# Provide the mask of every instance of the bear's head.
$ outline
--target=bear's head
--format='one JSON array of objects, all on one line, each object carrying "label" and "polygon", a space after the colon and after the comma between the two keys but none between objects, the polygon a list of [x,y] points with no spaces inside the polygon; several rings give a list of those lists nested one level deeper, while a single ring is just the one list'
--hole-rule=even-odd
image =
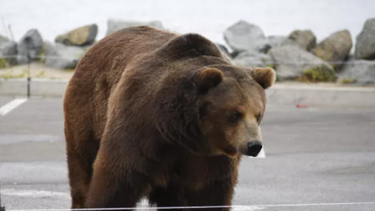
[{"label": "bear's head", "polygon": [[212,68],[205,68],[198,73],[198,86],[200,90],[199,111],[199,117],[201,137],[201,141],[205,144],[204,148],[206,154],[224,154],[230,156],[234,156],[238,153],[250,156],[257,156],[262,148],[262,137],[260,129],[260,125],[264,115],[266,106],[266,97],[265,90],[272,85],[275,79],[274,70],[269,68],[242,69],[231,66],[220,66]]},{"label": "bear's head", "polygon": [[[212,54],[212,58],[219,57],[220,52],[208,41],[199,41],[201,50],[197,47],[190,51],[186,51],[191,45],[193,38],[189,41],[185,36],[184,40],[178,40],[180,44],[187,43],[183,49],[190,54],[198,57],[197,62],[185,63],[184,67],[192,64],[193,69],[178,71],[166,78],[159,93],[159,108],[157,126],[163,137],[167,140],[178,143],[196,154],[207,156],[224,155],[233,157],[239,154],[251,156],[257,156],[262,147],[262,137],[260,129],[260,125],[265,113],[266,103],[266,96],[265,89],[269,88],[275,82],[275,71],[270,68],[256,68],[252,69],[237,67],[228,62],[220,62],[214,65],[195,65],[201,62],[200,52],[205,55]],[[202,42],[206,42],[207,47],[203,47]],[[175,44],[168,44],[176,48]],[[172,52],[183,52],[174,50]],[[200,37],[194,39],[204,39]]]},{"label": "bear's head", "polygon": [[240,153],[244,155],[257,156],[262,147],[262,138],[260,128],[260,124],[264,116],[266,105],[266,97],[265,90],[272,85],[275,80],[275,74],[273,69],[268,68],[245,69],[227,65],[229,66],[215,66],[203,68],[195,73],[190,79],[181,82],[180,86],[175,88],[176,95],[170,101],[163,104],[163,120],[159,123],[162,133],[170,140],[176,141],[190,150],[195,153],[203,155],[217,155],[224,154],[232,157]]}]

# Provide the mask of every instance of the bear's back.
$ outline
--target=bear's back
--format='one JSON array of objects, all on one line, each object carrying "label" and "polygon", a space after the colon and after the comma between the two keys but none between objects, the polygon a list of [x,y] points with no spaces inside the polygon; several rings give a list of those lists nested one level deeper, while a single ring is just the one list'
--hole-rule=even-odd
[{"label": "bear's back", "polygon": [[[74,110],[77,117],[87,116],[87,126],[93,131],[95,139],[100,140],[103,133],[107,118],[108,111],[111,99],[123,98],[127,101],[137,102],[137,106],[148,104],[149,100],[162,83],[166,87],[170,84],[165,84],[165,77],[172,78],[169,83],[173,86],[175,80],[183,74],[191,70],[198,70],[200,67],[213,64],[228,64],[229,61],[225,58],[215,44],[200,35],[194,34],[179,35],[159,30],[144,26],[140,27],[133,27],[121,30],[106,37],[91,47],[79,63],[65,93],[64,108],[66,113],[74,114],[69,110]],[[122,93],[115,92],[116,89]]]},{"label": "bear's back", "polygon": [[77,66],[75,71],[66,89],[64,100],[64,110],[66,114],[79,117],[83,115],[88,116],[87,122],[87,127],[91,128],[94,137],[99,140],[103,132],[105,124],[107,119],[106,115],[107,111],[108,99],[120,80],[123,73],[129,63],[146,52],[150,52],[154,51],[161,46],[177,35],[145,26],[134,27],[123,29],[104,38],[90,48],[86,53]]},{"label": "bear's back", "polygon": [[[100,82],[99,78],[103,77],[101,82],[112,88],[119,80],[122,73],[130,61],[146,52],[152,52],[164,44],[177,35],[145,26],[140,27],[136,27],[126,28],[112,34],[104,38],[89,49],[88,51],[78,64],[72,79],[72,84],[76,80],[80,80],[82,84],[81,78],[85,78],[87,85],[92,85],[96,82]],[[91,78],[94,81],[90,81]]]}]

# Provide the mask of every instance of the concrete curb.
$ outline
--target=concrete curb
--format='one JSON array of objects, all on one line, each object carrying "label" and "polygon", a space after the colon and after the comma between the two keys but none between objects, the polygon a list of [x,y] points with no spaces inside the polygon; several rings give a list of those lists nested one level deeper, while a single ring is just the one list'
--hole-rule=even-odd
[{"label": "concrete curb", "polygon": [[272,104],[291,105],[295,105],[299,104],[307,106],[316,107],[321,107],[325,106],[332,107],[347,107],[370,108],[375,108],[375,87],[346,87],[328,86],[304,85],[280,85],[276,84],[273,87],[266,91],[268,100],[268,103]]},{"label": "concrete curb", "polygon": [[[375,108],[375,87],[343,87],[330,85],[312,84],[314,85],[304,84],[275,84],[274,86],[266,91],[269,104],[284,105],[293,105],[300,104],[313,107],[323,106],[338,107],[352,107]],[[63,97],[68,81],[64,80],[32,79],[30,88],[31,92],[31,96],[54,97]],[[26,79],[10,79],[8,80],[0,80],[0,95],[5,96],[27,96],[27,83]]]},{"label": "concrete curb", "polygon": [[[31,96],[54,97],[63,97],[68,81],[66,80],[61,80],[39,79],[31,79],[30,92]],[[27,96],[27,79],[10,79],[8,80],[0,80],[0,95],[7,96]]]}]

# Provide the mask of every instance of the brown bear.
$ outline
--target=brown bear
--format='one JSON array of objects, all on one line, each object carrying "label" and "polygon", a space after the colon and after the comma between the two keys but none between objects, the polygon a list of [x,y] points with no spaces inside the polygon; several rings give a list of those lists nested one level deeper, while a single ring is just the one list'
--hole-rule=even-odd
[{"label": "brown bear", "polygon": [[[242,155],[256,156],[262,148],[259,125],[264,115],[266,104],[265,89],[271,86],[275,79],[274,70],[267,68],[246,69],[234,66],[211,41],[197,34],[180,35],[142,26],[123,29],[106,37],[91,47],[79,63],[68,85],[64,99],[64,112],[67,155],[72,201],[72,208],[135,207],[138,201],[146,196],[151,204],[159,207],[170,206],[213,206],[230,205],[237,180],[239,163]],[[219,208],[216,210],[226,210],[229,208]]]}]

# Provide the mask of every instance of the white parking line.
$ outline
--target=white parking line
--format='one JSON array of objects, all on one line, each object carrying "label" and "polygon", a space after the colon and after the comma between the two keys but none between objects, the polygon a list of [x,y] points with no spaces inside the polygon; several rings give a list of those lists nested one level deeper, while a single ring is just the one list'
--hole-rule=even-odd
[{"label": "white parking line", "polygon": [[15,99],[5,105],[1,107],[0,108],[0,115],[3,116],[4,116],[10,112],[14,109],[22,104],[27,101],[27,98],[18,98],[16,99]]},{"label": "white parking line", "polygon": [[[158,209],[162,210],[189,209],[191,210],[198,209],[205,209],[210,210],[214,208],[231,208],[235,211],[249,211],[266,210],[269,208],[293,207],[325,207],[344,206],[348,207],[353,206],[374,206],[375,202],[346,202],[342,203],[331,203],[297,204],[282,204],[260,205],[243,205],[221,206],[204,206],[170,207],[162,207]],[[152,211],[157,209],[154,207],[124,207],[120,208],[89,208],[67,209],[60,209],[56,208],[48,209],[49,208],[41,209],[7,209],[10,211],[69,211],[74,210],[78,211],[95,210],[120,211],[118,210],[148,210]]]},{"label": "white parking line", "polygon": [[266,154],[265,153],[264,148],[262,148],[258,155],[257,154],[256,158],[266,158]]},{"label": "white parking line", "polygon": [[14,196],[23,197],[38,198],[55,197],[59,198],[70,199],[70,195],[68,193],[51,191],[30,190],[22,190],[8,189],[4,189],[0,191],[2,195]]},{"label": "white parking line", "polygon": [[[375,205],[375,202],[368,201],[370,202],[347,202],[325,203],[307,203],[297,204],[299,203],[291,204],[274,204],[252,205],[242,205],[222,206],[225,207],[231,207],[235,211],[247,211],[266,210],[269,208],[294,207],[316,207],[349,206],[371,206]],[[25,197],[34,198],[47,198],[49,197],[70,200],[70,194],[63,192],[48,191],[34,190],[24,190],[6,189],[2,189],[0,194],[7,196]],[[155,207],[149,207],[147,199],[142,199],[137,205],[136,209],[145,210],[155,210]],[[63,209],[54,208],[50,209],[9,209],[12,211],[68,211],[71,209]],[[192,209],[201,208],[205,208],[209,210],[210,206],[206,207],[178,207],[184,209],[190,208]],[[114,209],[108,208],[105,210],[128,210],[131,208],[124,208]],[[167,209],[177,208],[175,207],[163,207]],[[83,209],[76,209],[79,210],[85,210]]]}]

